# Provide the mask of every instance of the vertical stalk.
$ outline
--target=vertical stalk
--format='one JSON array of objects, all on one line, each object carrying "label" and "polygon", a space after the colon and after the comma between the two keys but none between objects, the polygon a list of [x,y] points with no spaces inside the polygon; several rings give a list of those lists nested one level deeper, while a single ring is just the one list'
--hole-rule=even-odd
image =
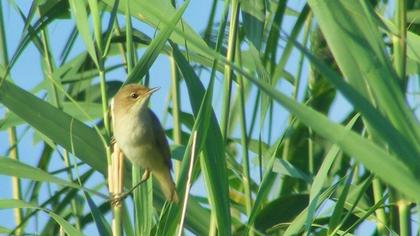
[{"label": "vertical stalk", "polygon": [[217,234],[216,220],[215,216],[216,217],[214,212],[212,210],[211,213],[210,220],[209,231],[208,236],[216,236]]},{"label": "vertical stalk", "polygon": [[313,148],[314,144],[313,139],[314,136],[311,128],[308,128],[309,137],[308,138],[308,172],[311,174],[315,173],[314,172],[314,155]]},{"label": "vertical stalk", "polygon": [[[102,109],[102,114],[104,122],[105,132],[107,141],[108,139],[109,141],[110,133],[110,127],[107,110],[108,112],[108,97],[106,91],[106,80],[105,73],[103,69],[103,65],[100,65],[98,69],[100,82],[101,97]],[[107,146],[107,159],[110,160],[110,153],[109,146]]]},{"label": "vertical stalk", "polygon": [[[398,31],[398,35],[393,36],[394,62],[395,71],[400,79],[403,89],[405,89],[406,79],[406,42],[407,34],[406,27],[407,23],[406,18],[407,4],[406,0],[401,0],[396,2],[396,8],[395,21]],[[409,206],[410,203],[404,199],[404,196],[396,196],[400,199],[397,202],[397,206],[399,218],[399,229],[400,235],[404,236],[411,235],[410,209]]]},{"label": "vertical stalk", "polygon": [[[123,179],[123,155],[120,155],[116,150],[116,143],[114,146],[113,155],[111,155],[111,149],[109,145],[105,146],[107,160],[108,166],[108,180],[109,190],[112,196],[118,196],[118,194],[122,193]],[[122,218],[123,216],[123,209],[122,205],[118,203],[119,204],[111,204],[112,214],[112,236],[119,236],[124,234],[122,228],[123,222]],[[106,139],[109,140],[110,134],[109,124],[105,124],[105,121],[108,120],[107,114],[108,113],[104,112],[104,107],[107,107],[106,103],[105,80],[104,72],[101,70],[99,70],[100,78],[100,83],[102,98],[102,108],[104,113],[103,116],[106,132]]]},{"label": "vertical stalk", "polygon": [[[125,65],[127,71],[128,71],[128,67],[129,61],[128,63],[126,56],[127,58],[126,50],[125,46],[123,42],[119,43],[117,43],[117,45],[119,52],[121,56],[121,60],[123,65]],[[116,36],[121,36],[122,34],[120,30],[120,26],[119,25],[117,17],[115,20],[115,26],[114,30]]]},{"label": "vertical stalk", "polygon": [[273,101],[271,98],[269,101],[269,110],[268,121],[268,125],[267,130],[268,128],[267,137],[267,144],[270,144],[271,142],[272,137],[273,123],[273,112],[274,106]]},{"label": "vertical stalk", "polygon": [[[113,158],[111,155],[111,148],[109,143],[111,135],[111,128],[108,110],[108,97],[106,87],[105,62],[105,50],[102,38],[102,19],[99,10],[99,6],[97,0],[88,0],[91,16],[93,21],[93,25],[95,44],[95,55],[98,63],[97,67],[99,78],[101,101],[102,115],[104,126],[106,144],[104,144],[105,148],[109,174],[108,177],[109,190],[111,194],[117,195],[122,192],[123,180],[123,163],[122,159],[123,157],[117,150],[117,145],[114,145],[114,149]],[[112,219],[112,235],[118,236],[123,234],[122,228],[123,222],[122,215],[123,209],[121,203],[111,204],[113,218]]]},{"label": "vertical stalk", "polygon": [[[386,235],[387,229],[385,228],[388,224],[388,222],[384,208],[378,208],[375,212],[378,219],[376,224],[378,235]],[[378,178],[374,178],[372,182],[373,193],[374,201],[375,203],[380,201],[383,197],[382,195],[384,191],[380,181]]]},{"label": "vertical stalk", "polygon": [[174,132],[173,135],[174,143],[177,144],[181,144],[181,134],[180,113],[180,102],[179,73],[177,69],[176,62],[173,57],[170,57],[171,81],[172,85],[171,88],[172,104],[173,128]]},{"label": "vertical stalk", "polygon": [[213,0],[213,2],[210,13],[209,18],[208,20],[206,29],[204,35],[204,40],[207,42],[211,41],[210,40],[211,35],[212,27],[214,23],[214,20],[217,6],[218,0]]},{"label": "vertical stalk", "polygon": [[409,208],[410,203],[408,201],[404,200],[399,200],[397,203],[398,210],[399,216],[399,230],[400,236],[408,236],[412,235],[411,232],[410,212],[410,206]]},{"label": "vertical stalk", "polygon": [[[16,136],[16,127],[12,127],[7,129],[8,135],[8,141],[10,146],[9,153],[9,157],[14,160],[19,160],[17,137]],[[12,185],[12,198],[15,199],[21,199],[21,187],[20,182],[18,178],[14,176],[11,177]],[[13,211],[14,213],[15,223],[17,226],[22,224],[22,216],[23,214],[22,209],[14,208]],[[20,227],[16,229],[16,235],[20,235],[22,232]]]},{"label": "vertical stalk", "polygon": [[[0,60],[0,64],[4,66],[4,69],[8,67],[9,60],[7,50],[7,42],[5,34],[4,23],[2,2],[0,0]],[[7,129],[8,137],[8,141],[10,146],[9,151],[9,156],[11,159],[18,160],[19,158],[18,145],[17,140],[16,129],[15,127],[11,127]],[[21,199],[21,187],[20,182],[18,178],[14,176],[11,177],[12,187],[12,199]],[[16,226],[22,225],[22,216],[23,214],[22,209],[15,208],[13,211],[14,213],[14,218]],[[22,233],[21,227],[16,229],[16,234],[19,235]]]},{"label": "vertical stalk", "polygon": [[394,57],[394,66],[398,76],[404,83],[406,72],[405,70],[406,66],[406,40],[407,36],[406,25],[407,25],[406,18],[406,10],[407,12],[406,0],[400,0],[396,2],[396,8],[395,21],[398,31],[398,35],[394,35],[392,39],[393,43]]},{"label": "vertical stalk", "polygon": [[[173,132],[172,136],[175,144],[181,144],[182,140],[181,139],[182,135],[181,134],[180,111],[179,80],[179,75],[175,59],[171,54],[169,58],[170,62],[170,72],[171,86],[170,97],[172,100],[172,106],[173,128]],[[175,178],[175,183],[178,180],[181,166],[181,162],[175,162],[174,168]],[[171,3],[174,8],[176,8],[176,0],[171,0]],[[182,228],[181,228],[179,232],[182,232]]]},{"label": "vertical stalk", "polygon": [[[46,29],[41,30],[41,38],[43,49],[42,47],[44,57],[44,61],[46,66],[46,70],[44,70],[44,73],[48,80],[52,81],[54,79],[52,75],[53,75],[54,69],[53,60],[51,57],[49,46],[48,38],[47,36]],[[60,109],[61,108],[61,104],[56,85],[55,83],[51,83],[52,93],[52,98],[55,106]]]},{"label": "vertical stalk", "polygon": [[[123,184],[124,184],[122,176],[123,176],[124,163],[123,159],[124,157],[117,144],[115,142],[112,155],[112,164],[108,165],[108,187],[110,192],[112,196],[119,196],[123,191]],[[122,219],[123,214],[123,210],[122,203],[118,201],[117,203],[111,204],[113,217],[112,220],[112,235],[115,236],[123,235],[123,217]]]},{"label": "vertical stalk", "polygon": [[[173,139],[175,144],[181,144],[182,140],[181,139],[181,134],[180,111],[180,98],[179,77],[179,73],[177,68],[175,59],[171,56],[169,58],[170,62],[171,82],[171,88],[172,106],[173,128]],[[174,165],[175,173],[175,180],[177,180],[179,175],[180,166],[181,162],[175,162],[175,167]]]},{"label": "vertical stalk", "polygon": [[[124,180],[123,176],[124,172],[124,156],[116,142],[111,145],[113,145],[113,150],[112,154],[110,158],[112,160],[108,164],[108,187],[111,197],[118,196],[123,193]],[[112,235],[115,236],[123,235],[123,212],[124,214],[122,203],[118,201],[114,203],[111,203],[112,216]],[[113,128],[115,124],[114,107],[112,102],[111,104],[110,110],[111,116],[111,121]]]},{"label": "vertical stalk", "polygon": [[102,40],[102,30],[101,17],[99,11],[98,3],[97,0],[88,0],[88,2],[91,13],[93,23],[93,27],[96,44],[97,55],[101,55],[98,57],[98,61],[103,61],[103,45],[104,47]]},{"label": "vertical stalk", "polygon": [[[110,122],[108,115],[108,97],[106,91],[106,77],[104,67],[105,60],[103,52],[103,48],[104,46],[102,42],[102,20],[101,16],[99,12],[98,2],[95,0],[88,0],[88,2],[92,17],[93,21],[93,27],[95,39],[95,44],[96,56],[98,63],[97,67],[99,76],[101,97],[102,113],[105,131],[106,140],[110,140],[111,135],[111,131]],[[111,163],[111,159],[110,146],[108,145],[104,148],[106,148],[107,159],[108,163]]]},{"label": "vertical stalk", "polygon": [[[229,1],[225,1],[223,12],[221,16],[220,23],[220,27],[219,25],[215,51],[219,52],[222,46],[224,37],[224,34],[226,26],[227,18],[229,10]],[[214,211],[211,211],[211,216],[209,228],[209,236],[217,235],[217,227],[216,222],[215,215]],[[214,81],[216,74],[217,69],[216,68],[218,62],[216,58],[213,62],[212,67],[210,78],[210,81]]]},{"label": "vertical stalk", "polygon": [[256,96],[253,108],[251,121],[250,124],[250,128],[248,134],[249,137],[252,137],[252,133],[253,133],[256,121],[256,119],[258,112],[258,106],[260,103],[261,96],[261,92],[262,91],[258,90]]},{"label": "vertical stalk", "polygon": [[[240,116],[241,138],[242,156],[243,171],[244,173],[243,178],[245,197],[246,211],[248,218],[251,214],[252,208],[252,200],[251,191],[250,178],[251,180],[249,164],[248,145],[248,139],[246,127],[245,99],[245,94],[244,81],[242,76],[238,75],[239,88],[240,104]],[[239,67],[242,67],[241,62],[241,55],[238,53],[236,57]],[[239,52],[240,50],[240,46],[238,40],[236,42],[236,51]],[[254,235],[253,231],[249,231],[249,235]]]},{"label": "vertical stalk", "polygon": [[129,5],[130,1],[127,1],[126,4],[126,12],[125,16],[126,28],[126,50],[127,48],[126,54],[127,70],[128,74],[130,74],[134,65],[134,61],[135,59],[132,34],[132,27],[131,16],[129,8]]},{"label": "vertical stalk", "polygon": [[[225,143],[227,138],[227,129],[228,125],[231,95],[232,80],[233,72],[229,65],[226,63],[224,71],[224,91],[222,109],[222,117],[221,119],[222,133]],[[232,0],[231,5],[231,13],[229,31],[228,42],[227,55],[226,57],[228,62],[232,63],[234,58],[235,52],[235,45],[237,36],[238,24],[239,4],[239,0]]]},{"label": "vertical stalk", "polygon": [[188,202],[189,194],[191,187],[192,183],[191,183],[193,176],[193,171],[196,155],[196,148],[197,132],[195,129],[192,135],[192,142],[190,159],[188,172],[187,175],[187,182],[185,188],[184,199],[181,206],[182,206],[181,215],[178,233],[177,236],[182,236],[183,232],[187,206]]},{"label": "vertical stalk", "polygon": [[[304,52],[300,53],[300,57],[298,66],[297,71],[297,75],[294,81],[294,84],[292,94],[292,96],[297,102],[298,98],[298,93],[300,85],[304,59],[304,54],[302,53]],[[311,15],[309,15],[305,23],[305,25],[303,39],[302,45],[307,45],[309,40],[309,34],[311,30],[312,19]],[[283,154],[282,154],[285,159],[288,160],[288,155],[290,143],[290,138],[285,138],[284,143]],[[293,116],[289,116],[288,121],[288,127],[290,127],[293,123]]]},{"label": "vertical stalk", "polygon": [[[420,216],[420,208],[419,204],[416,204],[417,218],[419,218]],[[420,232],[420,224],[417,224],[417,232]]]},{"label": "vertical stalk", "polygon": [[[141,202],[141,200],[137,190],[134,190],[133,193],[133,201],[134,207],[133,211],[134,215],[134,229],[135,235],[143,235],[142,233],[141,220],[142,216],[141,211],[137,205],[138,202]],[[136,183],[136,182],[141,180],[140,169],[137,167],[133,165],[131,169],[132,169],[132,185],[133,187]]]}]

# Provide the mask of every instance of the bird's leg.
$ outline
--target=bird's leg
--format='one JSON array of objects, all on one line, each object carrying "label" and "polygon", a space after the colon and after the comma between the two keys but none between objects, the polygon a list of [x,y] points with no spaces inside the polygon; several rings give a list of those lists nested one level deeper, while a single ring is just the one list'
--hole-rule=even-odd
[{"label": "bird's leg", "polygon": [[134,186],[128,191],[118,196],[113,196],[111,200],[111,204],[114,205],[118,203],[123,200],[129,195],[139,186],[148,180],[150,176],[150,171],[149,169],[145,169],[145,171],[143,175],[141,180]]}]

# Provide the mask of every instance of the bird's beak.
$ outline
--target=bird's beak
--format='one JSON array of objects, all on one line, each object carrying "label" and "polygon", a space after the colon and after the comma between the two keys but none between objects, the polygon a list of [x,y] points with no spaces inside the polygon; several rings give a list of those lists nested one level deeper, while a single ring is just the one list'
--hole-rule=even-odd
[{"label": "bird's beak", "polygon": [[150,96],[155,92],[161,88],[159,87],[155,87],[150,89],[148,90],[150,91],[146,92],[145,96],[149,96],[148,97]]},{"label": "bird's beak", "polygon": [[135,107],[140,107],[140,108],[147,104],[147,102],[151,95],[155,92],[161,88],[159,87],[155,87],[150,89],[145,93],[141,96],[139,97],[135,103]]}]

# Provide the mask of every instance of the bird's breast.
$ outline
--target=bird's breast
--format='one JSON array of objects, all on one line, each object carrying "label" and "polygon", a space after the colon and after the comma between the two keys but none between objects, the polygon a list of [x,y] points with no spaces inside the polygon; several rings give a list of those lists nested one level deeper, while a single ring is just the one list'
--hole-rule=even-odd
[{"label": "bird's breast", "polygon": [[135,150],[141,149],[143,145],[144,147],[150,144],[154,138],[151,126],[149,120],[150,118],[145,115],[138,114],[134,115],[128,114],[123,115],[125,116],[120,116],[119,115],[120,119],[116,120],[114,134],[116,140],[118,144],[128,158],[133,159],[132,155],[135,155]]}]

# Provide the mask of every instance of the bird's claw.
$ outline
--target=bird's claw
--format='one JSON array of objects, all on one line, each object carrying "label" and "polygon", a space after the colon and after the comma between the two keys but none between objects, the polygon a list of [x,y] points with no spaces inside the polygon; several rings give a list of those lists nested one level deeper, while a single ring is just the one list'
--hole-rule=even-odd
[{"label": "bird's claw", "polygon": [[114,136],[112,136],[110,142],[111,146],[115,144],[116,142],[116,140]]},{"label": "bird's claw", "polygon": [[116,206],[120,205],[123,200],[131,193],[129,192],[125,192],[121,193],[114,193],[111,195],[110,202],[112,206]]},{"label": "bird's claw", "polygon": [[112,193],[110,201],[112,206],[115,206],[120,205],[121,202],[134,191],[135,188],[147,181],[150,176],[150,170],[146,169],[139,183],[138,183],[133,187],[129,191],[121,193]]}]

